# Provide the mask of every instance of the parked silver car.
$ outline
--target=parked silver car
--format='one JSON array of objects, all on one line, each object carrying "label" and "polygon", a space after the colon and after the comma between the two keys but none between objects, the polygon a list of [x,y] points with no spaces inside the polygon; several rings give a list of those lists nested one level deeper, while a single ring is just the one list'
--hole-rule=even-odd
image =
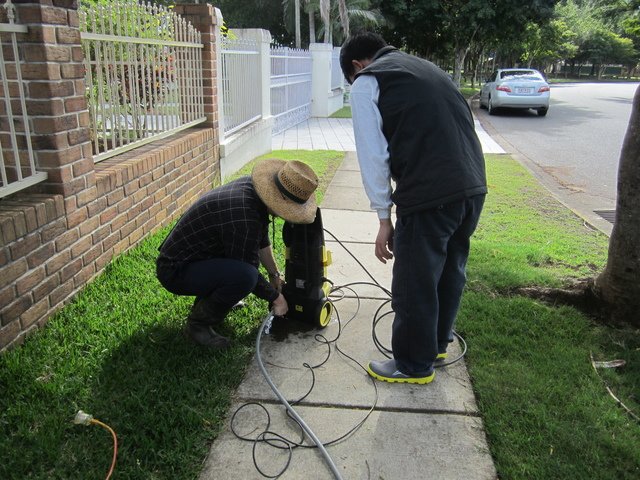
[{"label": "parked silver car", "polygon": [[482,87],[480,94],[480,108],[486,107],[490,115],[494,114],[497,108],[535,109],[539,116],[545,116],[549,110],[550,88],[543,75],[538,70],[522,68],[497,69]]}]

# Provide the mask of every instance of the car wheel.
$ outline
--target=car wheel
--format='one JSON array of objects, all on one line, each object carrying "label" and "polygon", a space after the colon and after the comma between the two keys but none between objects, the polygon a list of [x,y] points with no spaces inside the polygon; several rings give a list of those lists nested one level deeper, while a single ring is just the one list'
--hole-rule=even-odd
[{"label": "car wheel", "polygon": [[492,99],[490,95],[488,98],[488,101],[487,108],[489,115],[495,115],[496,111],[496,110],[493,106]]},{"label": "car wheel", "polygon": [[539,116],[543,117],[547,115],[548,109],[549,108],[540,108],[536,110],[538,115]]}]

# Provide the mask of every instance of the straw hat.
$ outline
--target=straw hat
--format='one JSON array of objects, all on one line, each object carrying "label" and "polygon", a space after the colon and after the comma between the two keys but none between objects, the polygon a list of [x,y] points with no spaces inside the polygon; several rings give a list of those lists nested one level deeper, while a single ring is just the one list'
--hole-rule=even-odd
[{"label": "straw hat", "polygon": [[315,218],[317,206],[314,193],[319,183],[318,177],[308,165],[296,160],[287,161],[278,159],[265,159],[256,164],[252,172],[252,182],[259,197],[274,214],[291,223],[305,224],[312,223]]}]

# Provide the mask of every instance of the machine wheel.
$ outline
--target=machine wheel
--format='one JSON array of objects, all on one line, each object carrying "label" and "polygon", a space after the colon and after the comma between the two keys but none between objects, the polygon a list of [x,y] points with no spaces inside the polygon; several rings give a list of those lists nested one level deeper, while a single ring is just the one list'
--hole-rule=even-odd
[{"label": "machine wheel", "polygon": [[331,302],[325,301],[317,308],[315,316],[316,321],[317,325],[321,328],[327,327],[331,320],[333,309]]},{"label": "machine wheel", "polygon": [[493,107],[491,96],[489,96],[488,99],[487,112],[488,110],[489,115],[495,115],[496,111],[495,107]]},{"label": "machine wheel", "polygon": [[537,110],[537,114],[542,117],[546,116],[548,112],[548,108],[540,108],[538,109]]}]

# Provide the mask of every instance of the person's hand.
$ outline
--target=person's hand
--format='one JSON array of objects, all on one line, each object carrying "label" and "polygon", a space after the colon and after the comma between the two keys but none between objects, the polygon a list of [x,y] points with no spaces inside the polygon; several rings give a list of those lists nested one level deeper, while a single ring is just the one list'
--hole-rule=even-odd
[{"label": "person's hand", "polygon": [[274,315],[279,316],[284,316],[288,311],[288,305],[286,300],[284,296],[280,293],[278,297],[272,302],[272,307]]},{"label": "person's hand", "polygon": [[375,247],[375,255],[382,263],[386,264],[387,260],[391,260],[393,257],[392,250],[393,252],[393,242],[394,228],[390,219],[381,219],[378,233],[376,238]]}]

